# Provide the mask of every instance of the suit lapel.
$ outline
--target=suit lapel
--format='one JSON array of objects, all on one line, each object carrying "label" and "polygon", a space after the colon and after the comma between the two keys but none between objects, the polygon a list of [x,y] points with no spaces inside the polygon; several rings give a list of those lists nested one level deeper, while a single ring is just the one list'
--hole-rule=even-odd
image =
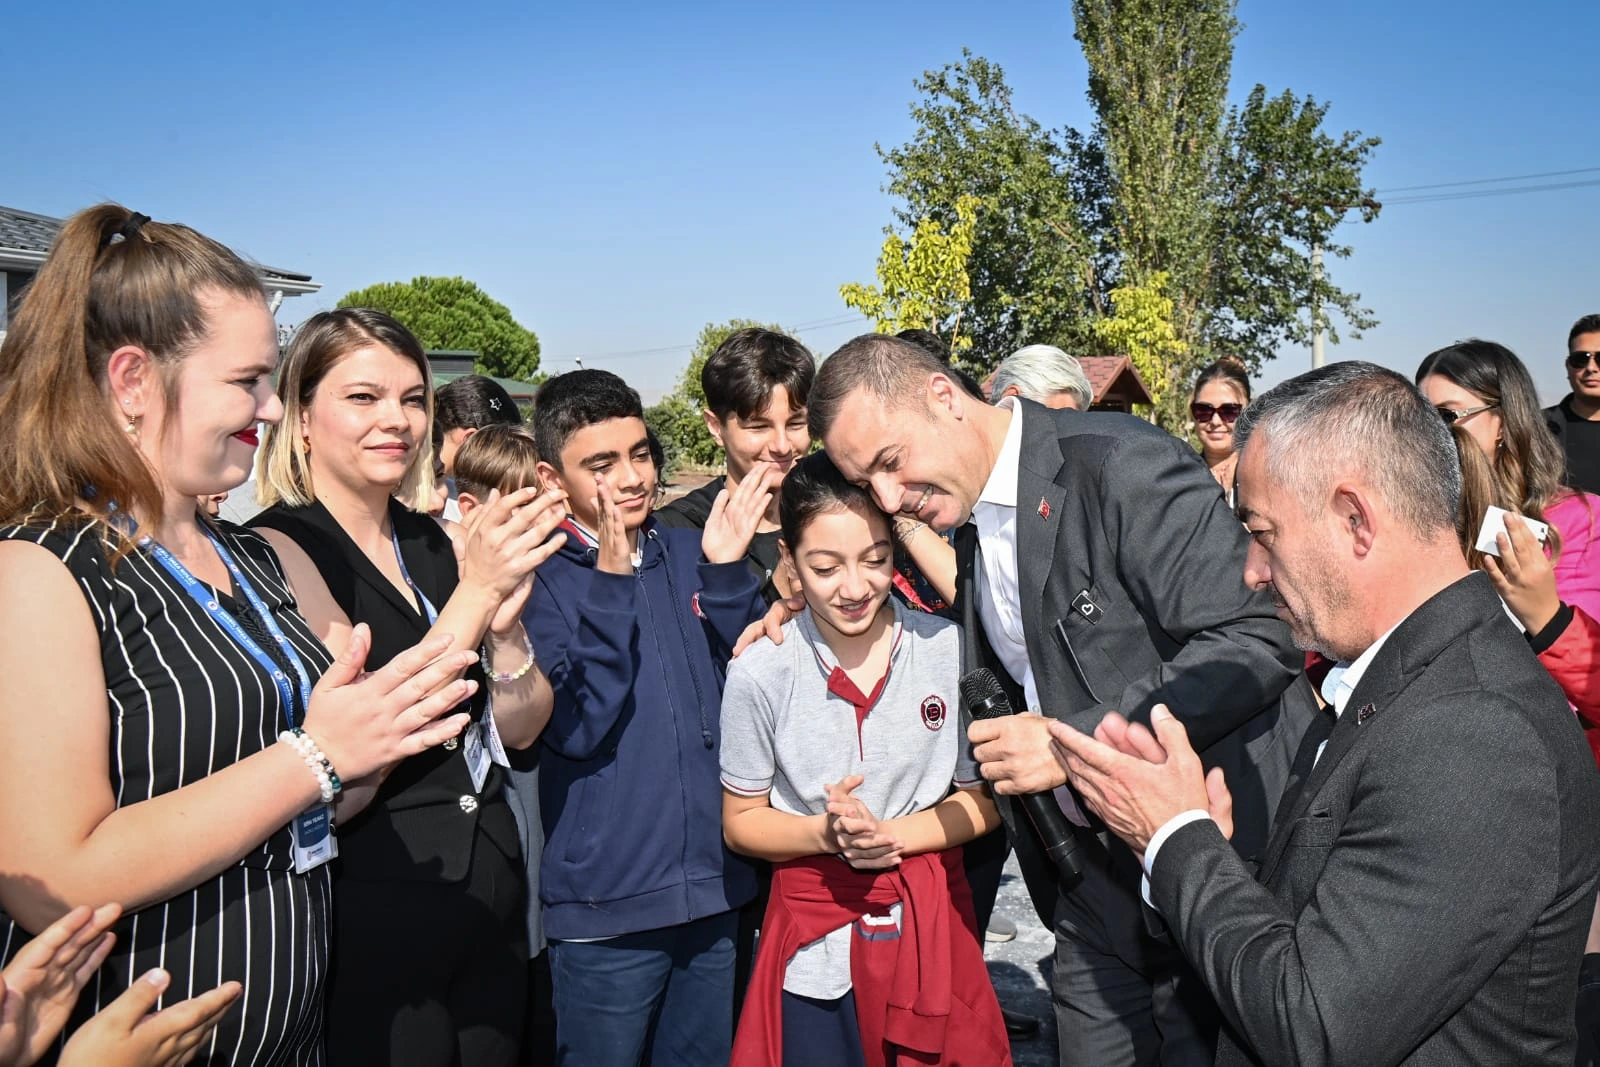
[{"label": "suit lapel", "polygon": [[1049,644],[1044,595],[1055,562],[1067,490],[1055,481],[1064,462],[1053,413],[1040,405],[1019,399],[1012,417],[1023,417],[1017,488],[1016,529],[1018,587],[1024,631],[1037,686],[1041,693],[1051,690],[1059,683],[1051,674],[1057,665],[1056,656],[1034,653]]},{"label": "suit lapel", "polygon": [[[1304,817],[1343,759],[1368,736],[1367,725],[1395,707],[1411,682],[1454,640],[1503,608],[1484,574],[1476,572],[1447,587],[1418,608],[1391,633],[1348,698],[1343,712],[1327,737],[1327,743],[1315,765],[1303,778],[1292,777],[1278,810],[1258,879],[1265,884],[1278,866],[1295,823]],[[1310,730],[1295,761],[1298,770],[1312,740]],[[1293,792],[1299,780],[1305,783],[1296,796]]]},{"label": "suit lapel", "polygon": [[[307,510],[307,516],[343,546],[343,554],[350,558],[353,575],[389,601],[400,615],[417,626],[419,634],[429,627],[425,617],[419,613],[418,606],[400,592],[391,581],[378,570],[338,522],[320,502],[314,502]],[[401,532],[401,541],[403,556],[414,581],[423,589],[433,588],[432,566],[427,554],[412,543],[414,539]],[[401,506],[391,501],[390,522],[397,522],[396,510]],[[419,565],[427,569],[422,574],[416,569]]]}]

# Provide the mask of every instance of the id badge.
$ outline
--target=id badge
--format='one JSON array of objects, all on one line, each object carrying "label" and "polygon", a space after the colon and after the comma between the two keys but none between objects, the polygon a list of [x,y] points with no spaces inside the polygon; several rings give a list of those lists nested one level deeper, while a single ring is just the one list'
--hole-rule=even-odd
[{"label": "id badge", "polygon": [[337,840],[333,827],[333,808],[327,804],[319,804],[295,817],[291,824],[295,873],[304,874],[338,856]]},{"label": "id badge", "polygon": [[473,723],[468,726],[463,734],[463,750],[475,792],[481,792],[488,776],[492,761],[484,742],[479,723]]},{"label": "id badge", "polygon": [[492,701],[486,701],[481,723],[484,729],[488,751],[492,762],[504,768],[510,769],[509,759],[497,729],[493,714]]}]

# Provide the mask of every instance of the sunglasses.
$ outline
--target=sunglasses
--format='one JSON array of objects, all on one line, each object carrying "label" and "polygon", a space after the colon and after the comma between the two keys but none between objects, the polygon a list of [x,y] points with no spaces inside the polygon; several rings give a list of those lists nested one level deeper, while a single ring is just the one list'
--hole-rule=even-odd
[{"label": "sunglasses", "polygon": [[1499,407],[1499,403],[1491,403],[1475,407],[1460,409],[1454,409],[1443,406],[1436,406],[1436,411],[1447,425],[1452,425],[1469,417]]},{"label": "sunglasses", "polygon": [[1220,416],[1224,423],[1231,425],[1238,419],[1243,410],[1243,405],[1236,403],[1228,403],[1217,405],[1196,402],[1190,404],[1189,409],[1192,418],[1196,424],[1203,424],[1208,423],[1216,416]]},{"label": "sunglasses", "polygon": [[1600,351],[1571,351],[1566,358],[1566,366],[1572,370],[1584,370],[1592,360],[1600,365]]}]

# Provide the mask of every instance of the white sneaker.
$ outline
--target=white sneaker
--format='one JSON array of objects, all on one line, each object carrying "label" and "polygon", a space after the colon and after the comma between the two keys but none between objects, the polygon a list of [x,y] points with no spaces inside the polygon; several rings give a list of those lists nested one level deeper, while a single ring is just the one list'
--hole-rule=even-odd
[{"label": "white sneaker", "polygon": [[1017,927],[1012,921],[1002,916],[991,916],[985,934],[985,941],[992,943],[1002,943],[1012,941],[1017,936]]}]

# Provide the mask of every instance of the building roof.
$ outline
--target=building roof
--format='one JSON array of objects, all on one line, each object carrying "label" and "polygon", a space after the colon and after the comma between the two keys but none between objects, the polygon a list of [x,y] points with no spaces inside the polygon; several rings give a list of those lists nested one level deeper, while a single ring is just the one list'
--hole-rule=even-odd
[{"label": "building roof", "polygon": [[[513,400],[531,402],[539,388],[538,384],[491,376],[486,376],[502,387]],[[437,388],[463,377],[469,376],[465,373],[445,372],[436,372],[432,375]]]},{"label": "building roof", "polygon": [[[35,265],[43,260],[65,220],[7,207],[0,206],[0,259],[13,259],[19,262]],[[311,276],[261,264],[253,264],[270,289],[273,282],[289,283],[284,286],[285,293],[315,292],[322,286],[312,281]]]},{"label": "building roof", "polygon": [[1134,403],[1149,404],[1153,402],[1147,387],[1129,359],[1123,356],[1091,356],[1079,357],[1078,361],[1093,387],[1094,402],[1099,403],[1112,389],[1116,389]]}]

